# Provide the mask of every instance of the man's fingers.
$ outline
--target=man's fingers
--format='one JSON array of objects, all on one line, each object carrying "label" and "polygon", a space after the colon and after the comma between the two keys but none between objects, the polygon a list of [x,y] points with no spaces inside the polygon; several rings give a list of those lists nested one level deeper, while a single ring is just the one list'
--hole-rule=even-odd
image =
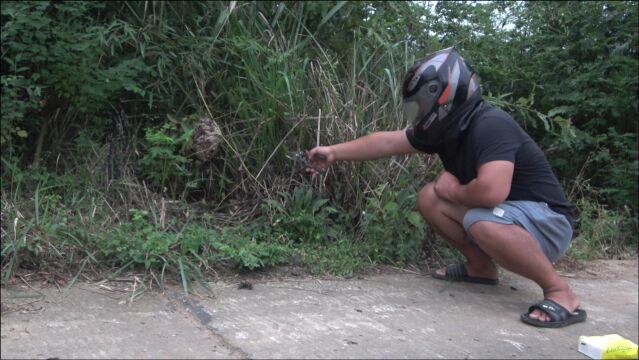
[{"label": "man's fingers", "polygon": [[312,166],[312,165],[306,168],[306,172],[311,172],[309,173],[318,174],[322,173],[326,170],[323,167],[319,166]]}]

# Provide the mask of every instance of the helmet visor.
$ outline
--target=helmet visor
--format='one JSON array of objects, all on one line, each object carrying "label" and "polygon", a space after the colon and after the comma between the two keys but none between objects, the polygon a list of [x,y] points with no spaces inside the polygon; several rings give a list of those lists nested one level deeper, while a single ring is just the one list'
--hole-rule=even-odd
[{"label": "helmet visor", "polygon": [[408,120],[413,126],[417,126],[427,116],[433,112],[437,103],[437,98],[440,92],[439,81],[431,81],[426,86],[422,86],[417,92],[410,97],[405,99],[403,104],[404,110]]},{"label": "helmet visor", "polygon": [[403,104],[404,112],[406,117],[410,124],[414,126],[418,123],[419,106],[416,101],[405,101]]}]

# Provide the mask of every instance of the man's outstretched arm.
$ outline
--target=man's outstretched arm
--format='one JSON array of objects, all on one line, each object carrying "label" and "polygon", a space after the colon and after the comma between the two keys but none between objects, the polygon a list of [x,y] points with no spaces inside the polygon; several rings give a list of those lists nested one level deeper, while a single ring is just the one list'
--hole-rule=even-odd
[{"label": "man's outstretched arm", "polygon": [[325,169],[338,160],[350,160],[361,161],[378,159],[394,155],[415,153],[420,152],[410,144],[404,130],[388,131],[376,132],[359,138],[354,140],[329,146],[321,146],[311,149],[308,154],[308,158],[313,164]]}]

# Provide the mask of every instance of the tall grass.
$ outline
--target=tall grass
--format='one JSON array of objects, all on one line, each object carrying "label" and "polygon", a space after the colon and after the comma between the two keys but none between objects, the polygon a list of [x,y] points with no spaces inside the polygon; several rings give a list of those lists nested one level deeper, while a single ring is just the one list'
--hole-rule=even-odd
[{"label": "tall grass", "polygon": [[[326,7],[316,28],[308,29],[309,4],[284,3],[274,6],[250,3],[166,4],[171,13],[187,14],[155,28],[161,30],[150,30],[157,20],[151,17],[144,22],[129,25],[135,30],[150,34],[147,43],[132,44],[149,53],[153,48],[160,78],[149,90],[158,99],[165,99],[167,108],[176,103],[181,114],[203,113],[220,123],[223,135],[223,145],[218,158],[212,160],[207,173],[198,173],[195,177],[220,179],[216,184],[208,183],[207,198],[218,201],[228,198],[229,194],[257,194],[268,197],[279,191],[290,191],[297,182],[306,180],[290,179],[290,164],[285,155],[288,151],[308,149],[316,145],[317,138],[324,145],[350,140],[373,131],[402,129],[406,125],[401,112],[398,79],[416,54],[407,55],[403,41],[390,43],[383,40],[384,36],[368,34],[361,28],[347,29],[356,33],[352,48],[345,53],[337,53],[323,44],[322,31],[330,31],[331,17],[349,7],[342,2]],[[331,190],[339,189],[344,201],[355,200],[361,206],[362,192],[367,192],[405,172],[406,167],[418,165],[416,159],[393,159],[370,164],[338,164],[329,176],[328,181],[340,180]],[[208,12],[220,14],[207,18]],[[190,168],[195,173],[202,168]]]},{"label": "tall grass", "polygon": [[[368,204],[367,198],[381,196],[380,187],[398,182],[401,175],[420,163],[415,159],[401,158],[366,164],[339,163],[331,172],[315,180],[292,171],[293,165],[285,153],[348,140],[376,130],[403,128],[396,73],[410,62],[401,43],[372,42],[359,34],[346,54],[326,45],[322,32],[331,31],[338,11],[356,11],[344,2],[316,5],[301,3],[127,3],[109,5],[118,15],[99,36],[106,57],[128,54],[144,61],[153,77],[139,82],[145,96],[120,101],[121,111],[101,121],[112,134],[105,136],[97,129],[77,129],[74,145],[43,156],[56,157],[54,172],[39,168],[24,172],[12,159],[3,158],[3,191],[2,198],[3,234],[3,275],[6,281],[18,266],[37,269],[56,263],[60,269],[121,269],[132,265],[141,266],[155,274],[171,271],[181,277],[186,289],[189,278],[201,276],[200,269],[212,269],[212,265],[227,263],[252,268],[281,262],[290,257],[331,253],[315,242],[312,250],[304,250],[298,237],[324,227],[320,220],[330,222],[328,217],[315,220],[295,220],[300,215],[258,206],[265,200],[285,201],[281,195],[307,188],[312,198],[329,198],[336,204],[346,204],[339,228]],[[218,123],[222,131],[222,145],[215,158],[201,164],[182,152],[194,119],[204,114]],[[299,227],[300,234],[291,234],[288,228],[274,234],[262,213]],[[325,240],[344,248],[359,236],[354,229],[342,232],[342,239]],[[150,156],[166,165],[182,164],[180,169],[173,166],[141,166],[140,160]],[[341,272],[353,271],[342,258]],[[254,225],[249,233],[244,225],[250,220]],[[273,241],[270,236],[279,236],[283,241]],[[318,22],[308,18],[320,14]],[[360,34],[361,27],[348,30]]]}]

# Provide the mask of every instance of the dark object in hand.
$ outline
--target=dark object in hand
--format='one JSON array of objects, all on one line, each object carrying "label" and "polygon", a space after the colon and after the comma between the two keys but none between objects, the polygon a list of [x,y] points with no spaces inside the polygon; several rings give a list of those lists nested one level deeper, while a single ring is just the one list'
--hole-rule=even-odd
[{"label": "dark object in hand", "polygon": [[[304,171],[308,168],[311,168],[319,172],[323,172],[322,168],[316,165],[311,163],[308,158],[306,152],[302,151],[296,152],[290,152],[287,156],[288,159],[293,161],[294,165],[295,172],[299,172]],[[322,154],[315,154],[314,157],[324,161],[327,158]]]}]

